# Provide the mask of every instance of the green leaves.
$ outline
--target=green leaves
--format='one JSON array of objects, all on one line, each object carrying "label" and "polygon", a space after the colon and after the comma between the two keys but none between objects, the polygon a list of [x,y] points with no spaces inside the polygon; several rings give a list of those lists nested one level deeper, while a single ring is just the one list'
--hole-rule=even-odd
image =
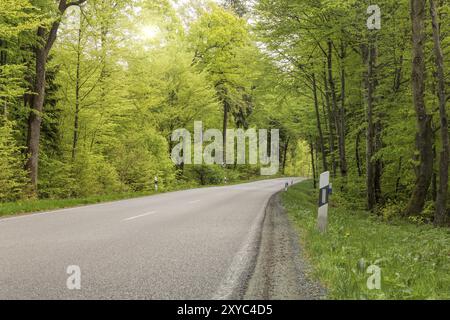
[{"label": "green leaves", "polygon": [[24,158],[21,153],[22,149],[17,144],[14,138],[14,134],[13,123],[4,119],[0,119],[0,202],[9,201],[14,201],[19,199],[22,197],[25,184],[25,179],[26,173],[23,169],[24,162]]},{"label": "green leaves", "polygon": [[31,4],[29,0],[2,0],[0,4],[0,33],[3,40],[8,40],[17,37],[21,33],[27,31],[34,31],[37,27],[46,22],[41,19],[42,17],[38,9]]}]

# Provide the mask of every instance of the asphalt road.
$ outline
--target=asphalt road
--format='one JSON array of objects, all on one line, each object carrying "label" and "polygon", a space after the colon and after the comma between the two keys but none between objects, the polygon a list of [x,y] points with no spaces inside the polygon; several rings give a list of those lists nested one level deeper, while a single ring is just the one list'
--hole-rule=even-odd
[{"label": "asphalt road", "polygon": [[[264,216],[265,206],[271,195],[283,188],[285,182],[299,179],[283,178],[222,187],[215,187],[187,190],[140,198],[0,219],[0,299],[237,299],[243,297],[246,281],[250,276],[256,261]],[[81,273],[81,288],[69,290],[67,286],[67,268],[72,265],[79,266]]]}]

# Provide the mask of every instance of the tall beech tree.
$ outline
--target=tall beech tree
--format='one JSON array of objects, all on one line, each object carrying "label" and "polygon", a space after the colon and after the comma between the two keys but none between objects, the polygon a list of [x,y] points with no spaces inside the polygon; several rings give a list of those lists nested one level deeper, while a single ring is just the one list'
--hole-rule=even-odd
[{"label": "tall beech tree", "polygon": [[425,59],[424,55],[425,37],[425,28],[426,0],[411,0],[412,45],[412,72],[411,76],[413,96],[413,102],[416,115],[417,132],[416,139],[416,145],[419,155],[418,164],[416,172],[416,181],[409,201],[404,214],[407,215],[416,215],[420,213],[424,206],[427,194],[431,181],[433,170],[433,136],[431,123],[433,118],[427,112],[425,102]]},{"label": "tall beech tree", "polygon": [[29,174],[30,184],[30,190],[31,194],[37,194],[39,148],[41,131],[41,124],[44,111],[43,109],[44,103],[46,81],[46,65],[50,51],[54,45],[61,22],[61,20],[67,9],[72,6],[79,6],[87,0],[80,0],[68,2],[65,0],[60,0],[57,7],[57,15],[50,26],[39,26],[37,32],[38,41],[34,49],[35,59],[35,74],[32,86],[34,92],[30,97],[30,112],[28,122],[27,149],[29,156],[26,166]]},{"label": "tall beech tree", "polygon": [[446,90],[443,53],[441,45],[440,25],[438,15],[436,4],[435,0],[429,0],[431,17],[435,59],[437,83],[437,94],[439,102],[440,135],[441,139],[441,148],[439,164],[439,184],[437,192],[435,218],[434,223],[437,225],[445,225],[446,221],[448,218],[447,207],[449,172],[449,154],[450,152],[448,126],[448,119],[446,107],[447,96],[446,95]]},{"label": "tall beech tree", "polygon": [[366,94],[366,105],[367,103],[366,112],[367,121],[366,138],[366,182],[367,204],[367,209],[372,210],[378,201],[376,191],[376,170],[374,158],[376,151],[376,133],[374,105],[375,85],[375,74],[377,50],[373,35],[369,34],[368,45],[364,45],[362,48],[363,59],[367,66],[367,71],[365,72],[364,79]]}]

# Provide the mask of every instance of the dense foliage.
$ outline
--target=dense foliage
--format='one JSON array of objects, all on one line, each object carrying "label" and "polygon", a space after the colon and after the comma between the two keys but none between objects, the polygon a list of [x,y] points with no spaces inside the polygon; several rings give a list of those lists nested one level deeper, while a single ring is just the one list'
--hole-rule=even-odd
[{"label": "dense foliage", "polygon": [[[332,1],[260,0],[256,7],[257,29],[268,50],[288,78],[291,89],[299,93],[297,110],[302,108],[307,117],[300,117],[303,130],[302,138],[311,144],[314,172],[330,170],[339,188],[350,200],[380,214],[401,215],[442,224],[449,215],[448,204],[448,159],[449,155],[448,136],[448,97],[445,90],[449,82],[449,27],[447,23],[450,8],[447,1],[407,1]],[[374,12],[367,9],[375,3],[380,10],[381,28],[369,29],[367,24]]]},{"label": "dense foliage", "polygon": [[193,129],[194,121],[203,121],[205,128],[275,128],[280,130],[280,160],[282,173],[317,177],[320,171],[330,170],[338,187],[351,201],[387,217],[402,215],[443,225],[448,215],[448,111],[446,89],[448,82],[449,49],[448,2],[432,0],[381,0],[376,3],[381,9],[381,30],[367,30],[369,1],[281,0],[240,1],[98,0],[2,0],[0,6],[0,202],[31,198],[72,198],[124,192],[143,192],[153,188],[153,176],[159,176],[160,188],[183,184],[216,184],[228,180],[247,179],[258,174],[258,165],[201,166],[173,164],[170,158],[171,134],[177,128]]},{"label": "dense foliage", "polygon": [[[204,128],[222,128],[224,110],[230,114],[225,124],[231,128],[270,127],[269,109],[275,107],[277,90],[265,91],[274,81],[265,79],[265,70],[276,71],[273,63],[258,50],[255,37],[245,19],[214,3],[195,3],[175,5],[166,0],[152,1],[129,0],[51,1],[20,0],[1,2],[1,73],[0,81],[2,113],[0,149],[1,155],[1,201],[10,201],[27,198],[67,198],[126,192],[142,192],[153,188],[153,178],[158,175],[159,189],[188,182],[196,184],[215,184],[238,179],[247,179],[258,175],[258,166],[207,167],[203,166],[175,166],[170,159],[171,135],[176,128],[193,129],[194,121],[203,121]],[[39,78],[44,68],[45,86],[39,90]],[[37,101],[39,96],[45,97],[42,105]],[[33,154],[37,155],[39,161],[32,163]],[[32,139],[39,139],[33,147]],[[37,129],[32,125],[38,121]]]}]

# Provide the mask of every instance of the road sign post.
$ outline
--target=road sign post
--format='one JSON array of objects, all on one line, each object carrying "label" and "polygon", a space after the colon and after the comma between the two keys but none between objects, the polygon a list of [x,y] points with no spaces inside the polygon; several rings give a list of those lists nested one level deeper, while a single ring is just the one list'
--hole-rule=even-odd
[{"label": "road sign post", "polygon": [[329,170],[320,174],[319,189],[319,193],[318,214],[318,218],[317,225],[320,232],[324,233],[327,227],[328,207],[328,198],[330,193],[330,189],[329,176],[330,175]]}]

